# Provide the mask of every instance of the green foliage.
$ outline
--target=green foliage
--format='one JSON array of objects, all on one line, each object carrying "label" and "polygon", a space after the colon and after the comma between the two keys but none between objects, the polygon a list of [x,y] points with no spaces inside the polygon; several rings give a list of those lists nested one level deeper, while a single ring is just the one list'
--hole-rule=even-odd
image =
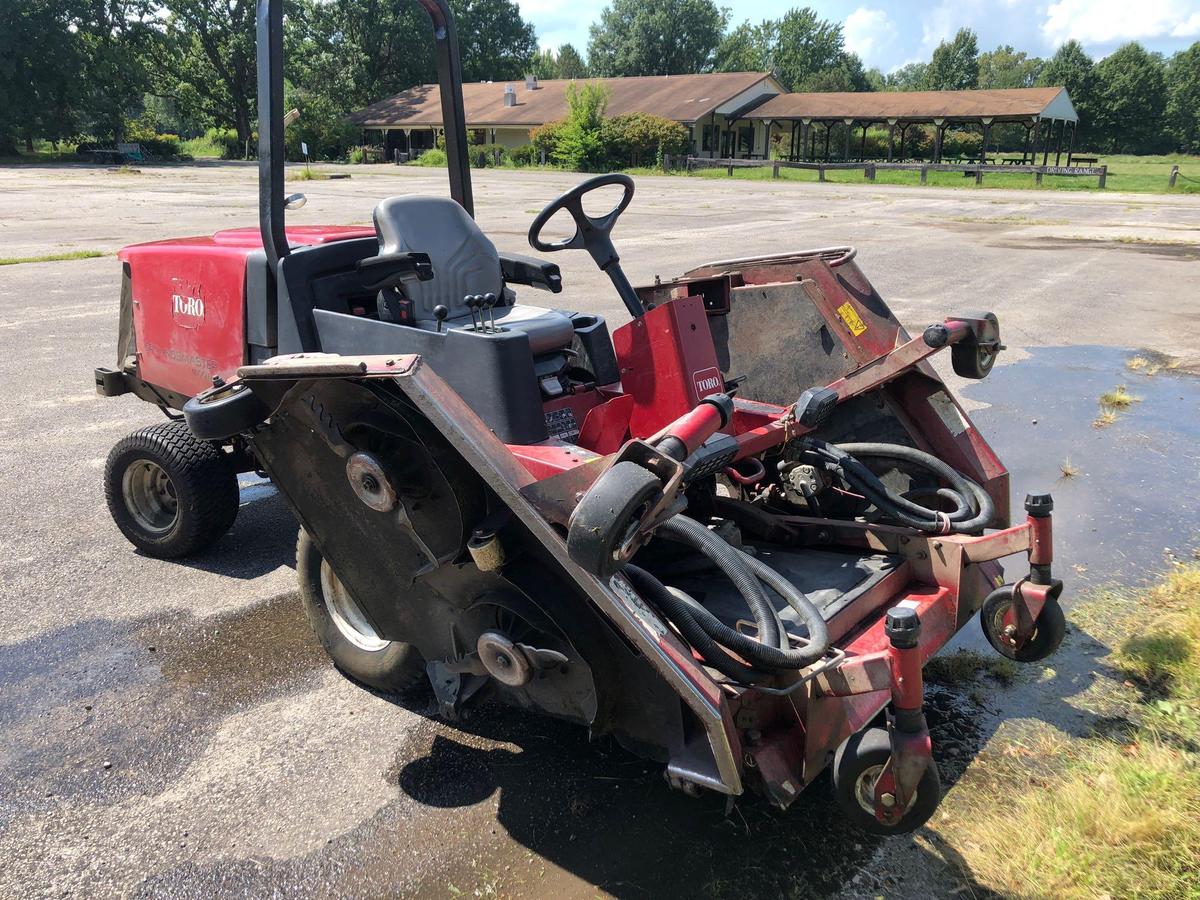
[{"label": "green foliage", "polygon": [[1095,72],[1099,84],[1098,125],[1106,140],[1107,148],[1115,152],[1162,149],[1168,140],[1162,125],[1166,104],[1166,85],[1164,68],[1160,59],[1148,53],[1136,41],[1124,45],[1096,65]]},{"label": "green foliage", "polygon": [[310,159],[337,159],[342,158],[359,137],[359,130],[345,122],[343,108],[323,92],[293,87],[290,83],[286,85],[284,109],[298,109],[300,117],[285,130],[285,145],[288,159],[295,161],[304,160],[302,144],[307,144]]},{"label": "green foliage", "polygon": [[766,71],[773,68],[778,32],[778,21],[765,20],[758,25],[754,25],[747,21],[734,28],[723,38],[716,51],[714,67],[716,71],[728,72],[751,71]]},{"label": "green foliage", "polygon": [[612,0],[612,5],[604,9],[598,22],[591,25],[589,31],[588,62],[593,75],[603,76],[665,75],[709,71],[726,25],[726,14],[711,0]]},{"label": "green foliage", "polygon": [[901,91],[914,91],[923,89],[927,79],[928,64],[921,62],[913,62],[905,65],[885,76],[886,90]]},{"label": "green foliage", "polygon": [[1098,122],[1097,80],[1092,60],[1078,41],[1070,40],[1063,44],[1042,68],[1038,81],[1039,85],[1065,88],[1081,120],[1076,142],[1096,140],[1098,144],[1102,134],[1102,123]]},{"label": "green foliage", "polygon": [[152,117],[143,117],[127,122],[124,131],[126,140],[138,143],[145,155],[160,159],[178,159],[183,153],[182,142],[178,135],[160,133],[155,130]]},{"label": "green foliage", "polygon": [[507,158],[513,164],[517,166],[528,166],[537,165],[540,161],[540,150],[534,143],[528,143],[517,147],[508,149],[507,154]]},{"label": "green foliage", "polygon": [[1166,109],[1167,121],[1176,147],[1187,152],[1200,152],[1200,41],[1187,49],[1175,54],[1168,63],[1166,74],[1168,94]]},{"label": "green foliage", "polygon": [[942,41],[934,51],[931,61],[925,73],[925,90],[963,90],[977,88],[979,81],[979,66],[977,38],[974,32],[967,28],[961,28],[950,42]]},{"label": "green foliage", "polygon": [[610,160],[617,167],[642,166],[656,161],[661,162],[663,154],[679,155],[687,152],[690,144],[688,130],[682,125],[672,120],[644,113],[633,113],[606,119],[602,123],[600,134]]},{"label": "green foliage", "polygon": [[604,85],[594,82],[569,84],[566,93],[568,113],[562,127],[558,129],[551,155],[555,162],[569,169],[587,172],[600,170],[605,167],[606,151],[602,137],[603,115],[609,99],[609,91]]},{"label": "green foliage", "polygon": [[445,150],[440,148],[431,148],[423,152],[415,161],[415,165],[427,167],[437,167],[444,168],[447,164],[447,156]]},{"label": "green foliage", "polygon": [[[810,8],[791,10],[778,20],[766,20],[756,25],[744,22],[728,33],[717,49],[715,67],[719,71],[774,71],[786,88],[795,91],[859,91],[875,89],[858,56],[845,52],[842,26],[838,23],[822,19]],[[876,84],[883,84],[883,76],[877,72]]]},{"label": "green foliage", "polygon": [[560,45],[557,56],[558,78],[567,79],[579,79],[588,77],[590,73],[586,62],[571,43]]},{"label": "green foliage", "polygon": [[1007,89],[1032,87],[1036,84],[1045,62],[1037,57],[1028,57],[1024,51],[1017,52],[1011,45],[1002,45],[992,51],[981,54],[978,60],[978,88],[983,89]]}]

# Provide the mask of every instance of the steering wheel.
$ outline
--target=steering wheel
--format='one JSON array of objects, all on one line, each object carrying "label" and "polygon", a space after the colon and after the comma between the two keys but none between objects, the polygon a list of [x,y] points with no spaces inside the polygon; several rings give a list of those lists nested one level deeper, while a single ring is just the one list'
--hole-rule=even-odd
[{"label": "steering wheel", "polygon": [[[586,180],[551,202],[536,216],[529,229],[528,240],[533,249],[542,252],[553,252],[570,249],[586,249],[599,268],[609,276],[627,308],[635,318],[644,314],[644,307],[619,265],[619,256],[612,242],[610,234],[618,219],[631,202],[634,192],[634,181],[626,174],[613,173],[596,176]],[[591,217],[584,211],[582,201],[585,195],[597,189],[612,185],[620,185],[624,190],[621,200],[611,211],[600,217]],[[577,227],[572,237],[550,242],[541,240],[541,233],[549,221],[563,209],[567,209]]]}]

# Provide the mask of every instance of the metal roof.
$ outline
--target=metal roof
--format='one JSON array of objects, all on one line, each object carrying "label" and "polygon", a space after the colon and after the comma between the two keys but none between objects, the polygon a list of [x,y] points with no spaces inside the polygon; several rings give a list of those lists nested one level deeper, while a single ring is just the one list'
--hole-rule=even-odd
[{"label": "metal roof", "polygon": [[787,93],[773,97],[747,114],[746,118],[763,120],[780,119],[846,119],[885,121],[889,119],[926,121],[937,118],[975,120],[986,117],[998,119],[1029,119],[1039,117],[1077,121],[1078,117],[1062,87],[950,91]]},{"label": "metal roof", "polygon": [[[758,72],[735,72],[617,78],[583,79],[605,84],[610,91],[606,115],[613,116],[636,112],[650,113],[684,123],[692,123],[751,88],[769,80],[773,90],[780,90],[770,74]],[[566,89],[572,80],[544,80],[533,91],[527,88],[524,81],[469,83],[463,85],[466,120],[468,127],[494,126],[532,127],[564,118],[567,112]],[[443,125],[438,86],[422,84],[350,115],[349,122],[365,127],[422,127]],[[516,91],[517,105],[505,107],[503,98],[506,84],[511,84]]]}]

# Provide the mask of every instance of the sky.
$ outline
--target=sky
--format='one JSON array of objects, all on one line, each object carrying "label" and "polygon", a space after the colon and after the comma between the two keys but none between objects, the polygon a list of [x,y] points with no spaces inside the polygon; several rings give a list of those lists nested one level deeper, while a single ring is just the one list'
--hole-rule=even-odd
[{"label": "sky", "polygon": [[[847,49],[858,54],[866,66],[889,72],[909,62],[928,60],[938,43],[966,25],[977,32],[981,52],[1006,43],[1037,56],[1048,56],[1067,39],[1079,40],[1093,57],[1100,58],[1129,40],[1138,40],[1150,50],[1170,54],[1200,39],[1200,0],[955,0],[951,2],[904,2],[900,0],[871,0],[843,3],[822,0],[717,0],[718,6],[729,7],[731,24],[779,17],[792,7],[811,6],[824,18],[843,23]],[[589,27],[610,0],[518,0],[523,17],[535,25],[540,45],[554,47],[569,42],[585,54]]]}]

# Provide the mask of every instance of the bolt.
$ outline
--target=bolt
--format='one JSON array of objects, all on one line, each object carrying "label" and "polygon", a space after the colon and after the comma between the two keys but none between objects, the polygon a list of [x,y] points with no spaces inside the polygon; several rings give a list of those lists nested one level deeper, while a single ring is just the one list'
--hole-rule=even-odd
[{"label": "bolt", "polygon": [[895,806],[896,802],[895,796],[891,793],[886,792],[880,795],[880,804],[885,808],[889,809]]},{"label": "bolt", "polygon": [[502,653],[498,653],[496,656],[494,661],[497,666],[502,669],[507,668],[511,665],[511,661],[508,656]]},{"label": "bolt", "polygon": [[394,366],[395,364],[395,360],[393,359],[388,359],[385,363],[386,366]]},{"label": "bolt", "polygon": [[372,474],[365,474],[362,478],[361,483],[362,487],[369,493],[377,493],[380,489],[379,481]]}]

